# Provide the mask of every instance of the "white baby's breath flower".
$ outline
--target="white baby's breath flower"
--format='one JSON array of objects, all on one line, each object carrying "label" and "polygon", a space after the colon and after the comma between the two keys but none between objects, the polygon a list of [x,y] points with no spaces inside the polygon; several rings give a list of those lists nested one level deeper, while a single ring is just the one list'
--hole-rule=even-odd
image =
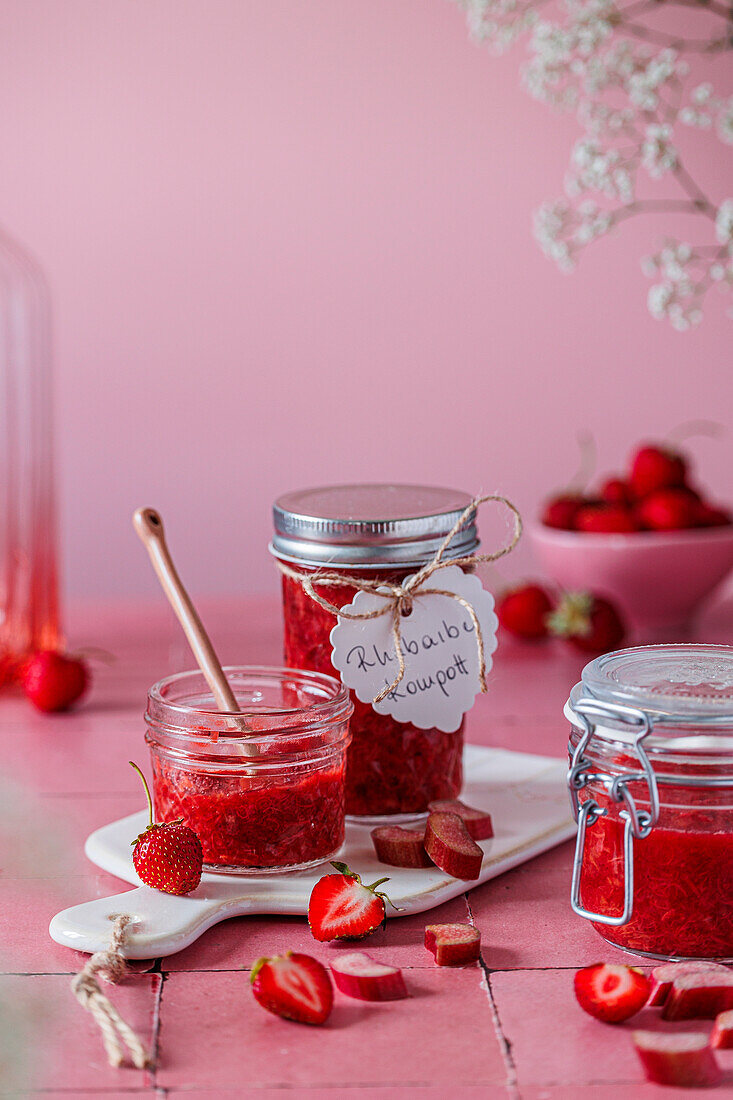
[{"label": "white baby's breath flower", "polygon": [[722,244],[729,244],[733,242],[733,199],[728,199],[720,204],[716,218],[715,227],[717,240]]},{"label": "white baby's breath flower", "polygon": [[733,95],[728,100],[721,103],[719,112],[716,119],[716,130],[721,141],[727,144],[733,144]]}]

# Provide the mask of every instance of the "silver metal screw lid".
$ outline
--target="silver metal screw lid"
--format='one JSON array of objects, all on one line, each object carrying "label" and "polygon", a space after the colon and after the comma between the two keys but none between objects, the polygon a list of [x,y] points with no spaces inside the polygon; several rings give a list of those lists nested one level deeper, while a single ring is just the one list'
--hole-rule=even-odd
[{"label": "silver metal screw lid", "polygon": [[[349,567],[376,570],[385,566],[418,567],[430,560],[472,499],[468,493],[444,488],[414,485],[362,484],[323,487],[290,492],[278,498],[273,507],[275,533],[270,549],[273,554],[287,562],[312,566]],[[475,553],[479,544],[474,516],[456,535],[446,553],[446,558],[454,558]]]}]

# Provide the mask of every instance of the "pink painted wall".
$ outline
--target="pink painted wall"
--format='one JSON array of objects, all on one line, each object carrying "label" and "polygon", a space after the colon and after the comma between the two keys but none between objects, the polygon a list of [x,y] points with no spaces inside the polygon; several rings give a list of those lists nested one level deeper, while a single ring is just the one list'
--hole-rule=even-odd
[{"label": "pink painted wall", "polygon": [[[334,480],[404,479],[507,492],[527,511],[573,471],[579,427],[596,433],[603,467],[617,465],[639,436],[659,435],[688,416],[731,421],[731,326],[721,301],[712,300],[702,329],[680,336],[648,316],[638,257],[657,243],[660,223],[631,226],[587,252],[579,273],[565,278],[541,255],[531,236],[531,210],[559,192],[576,125],[531,100],[518,86],[522,47],[501,60],[470,43],[459,7],[442,0],[157,0],[4,0],[0,7],[0,219],[44,260],[56,296],[58,429],[66,585],[75,594],[154,592],[151,571],[128,523],[134,506],[151,503],[162,509],[185,577],[195,591],[272,590],[275,582],[267,551],[270,500],[282,489]],[[733,439],[695,445],[702,474],[720,496],[733,498]],[[731,190],[719,145],[702,142],[700,149],[710,186]],[[506,572],[530,568],[526,550]]]}]

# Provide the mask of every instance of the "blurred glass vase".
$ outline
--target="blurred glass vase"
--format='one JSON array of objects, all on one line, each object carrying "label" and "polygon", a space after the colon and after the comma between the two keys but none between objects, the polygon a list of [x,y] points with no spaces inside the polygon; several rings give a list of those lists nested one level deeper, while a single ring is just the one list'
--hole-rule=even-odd
[{"label": "blurred glass vase", "polygon": [[0,231],[0,479],[0,686],[13,679],[26,653],[39,648],[55,648],[60,644],[58,604],[56,523],[53,468],[50,309],[49,294],[43,273],[19,245]]}]

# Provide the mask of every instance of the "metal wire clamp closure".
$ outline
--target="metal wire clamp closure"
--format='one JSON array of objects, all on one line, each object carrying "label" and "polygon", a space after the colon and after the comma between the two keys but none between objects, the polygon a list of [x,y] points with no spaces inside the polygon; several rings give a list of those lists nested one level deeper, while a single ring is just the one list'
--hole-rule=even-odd
[{"label": "metal wire clamp closure", "polygon": [[[648,715],[642,710],[626,705],[605,703],[585,696],[573,704],[573,711],[582,730],[581,738],[573,753],[567,779],[574,816],[578,826],[571,887],[571,905],[574,912],[587,919],[609,926],[623,926],[632,916],[634,887],[633,838],[644,839],[649,835],[659,817],[659,798],[656,777],[642,742],[651,732],[652,724]],[[608,812],[590,797],[581,803],[578,793],[593,782],[600,782],[606,789],[612,802],[623,804],[618,817],[624,821],[624,902],[622,912],[616,916],[591,912],[582,905],[580,898],[580,885],[586,830]],[[593,736],[598,719],[611,719],[629,726],[635,731],[629,751],[636,754],[642,771],[618,776],[593,771],[591,763],[584,755]],[[649,794],[650,812],[638,810],[627,784],[646,781]]]}]

